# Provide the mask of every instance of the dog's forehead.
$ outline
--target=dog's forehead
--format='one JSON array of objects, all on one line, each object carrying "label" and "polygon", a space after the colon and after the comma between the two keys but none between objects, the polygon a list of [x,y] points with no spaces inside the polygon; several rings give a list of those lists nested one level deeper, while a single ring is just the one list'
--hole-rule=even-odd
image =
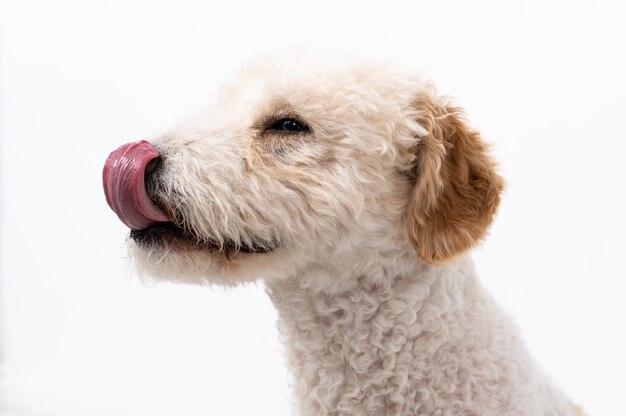
[{"label": "dog's forehead", "polygon": [[305,54],[293,54],[258,57],[249,61],[235,77],[223,84],[217,95],[217,101],[221,108],[225,108],[252,111],[266,111],[269,107],[288,103],[296,107],[316,106],[321,107],[332,100],[335,104],[342,99],[354,99],[354,93],[366,97],[370,93],[376,93],[379,105],[385,102],[380,100],[383,96],[397,98],[406,90],[413,77],[406,71],[399,70],[388,63],[384,62],[335,55]]}]

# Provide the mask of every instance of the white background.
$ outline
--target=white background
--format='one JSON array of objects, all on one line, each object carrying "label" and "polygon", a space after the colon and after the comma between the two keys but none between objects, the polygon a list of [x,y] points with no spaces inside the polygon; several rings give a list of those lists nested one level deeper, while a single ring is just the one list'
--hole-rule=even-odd
[{"label": "white background", "polygon": [[162,284],[146,288],[131,275],[123,244],[127,232],[107,206],[101,188],[101,167],[109,152],[123,143],[148,137],[182,116],[205,108],[217,83],[252,54],[291,45],[329,45],[374,56],[390,57],[424,70],[446,93],[454,96],[493,147],[509,186],[490,238],[473,254],[484,283],[520,323],[531,351],[554,378],[591,415],[626,415],[623,404],[626,368],[626,252],[626,173],[624,169],[626,105],[626,7],[624,1],[450,1],[366,4],[362,1],[298,2],[76,1],[3,1],[2,6],[1,278],[0,343],[3,351],[0,412],[9,415],[288,415],[290,394],[274,322],[276,316],[260,285],[232,290]]}]

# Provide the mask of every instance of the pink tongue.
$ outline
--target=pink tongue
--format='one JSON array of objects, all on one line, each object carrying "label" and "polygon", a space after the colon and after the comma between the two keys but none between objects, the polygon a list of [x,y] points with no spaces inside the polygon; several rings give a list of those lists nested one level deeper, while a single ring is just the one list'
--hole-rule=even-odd
[{"label": "pink tongue", "polygon": [[159,222],[165,222],[169,221],[167,216],[148,196],[146,192],[144,178],[146,167],[150,161],[158,157],[160,153],[156,147],[144,140],[126,144],[111,153],[105,163],[103,171],[103,186],[107,202],[111,208],[118,216],[122,222],[132,229],[137,230],[145,229]]}]

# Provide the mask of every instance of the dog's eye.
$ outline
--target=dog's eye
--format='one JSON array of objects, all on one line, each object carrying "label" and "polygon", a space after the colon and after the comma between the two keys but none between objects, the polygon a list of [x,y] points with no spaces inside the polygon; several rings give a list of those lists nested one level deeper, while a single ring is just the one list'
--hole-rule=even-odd
[{"label": "dog's eye", "polygon": [[308,131],[309,130],[308,126],[301,122],[292,118],[284,118],[271,123],[269,126],[268,130],[271,130],[286,133],[292,133]]}]

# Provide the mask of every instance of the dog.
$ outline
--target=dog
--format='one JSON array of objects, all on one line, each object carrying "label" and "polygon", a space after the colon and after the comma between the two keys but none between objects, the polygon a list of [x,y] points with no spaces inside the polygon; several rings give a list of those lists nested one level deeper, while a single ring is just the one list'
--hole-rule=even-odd
[{"label": "dog", "polygon": [[222,86],[210,111],[187,121],[149,141],[131,142],[112,152],[104,165],[103,182],[108,205],[130,229],[129,250],[140,275],[186,282],[231,285],[262,279],[279,315],[279,328],[287,350],[299,415],[358,415],[571,416],[583,414],[531,359],[516,327],[479,283],[467,252],[484,237],[497,210],[504,184],[484,140],[469,124],[463,111],[414,71],[383,62],[338,56],[323,59],[316,55],[287,53],[253,60],[231,82]]}]

